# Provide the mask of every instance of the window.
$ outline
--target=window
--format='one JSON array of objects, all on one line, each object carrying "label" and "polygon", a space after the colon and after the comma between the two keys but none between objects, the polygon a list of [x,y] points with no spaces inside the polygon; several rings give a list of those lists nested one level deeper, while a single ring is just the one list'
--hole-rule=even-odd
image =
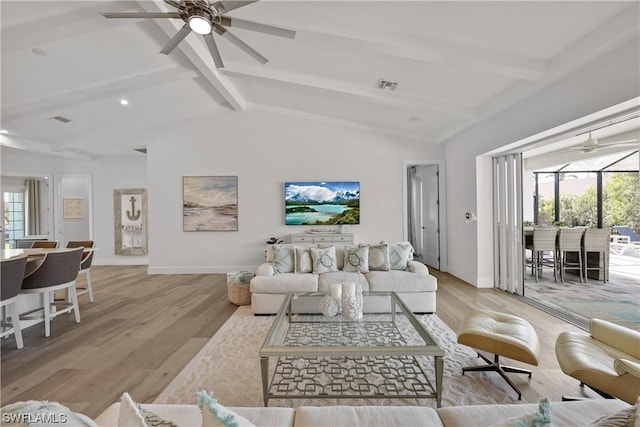
[{"label": "window", "polygon": [[23,237],[25,233],[24,192],[12,191],[4,192],[4,222],[5,244],[6,248],[16,248],[16,239]]}]

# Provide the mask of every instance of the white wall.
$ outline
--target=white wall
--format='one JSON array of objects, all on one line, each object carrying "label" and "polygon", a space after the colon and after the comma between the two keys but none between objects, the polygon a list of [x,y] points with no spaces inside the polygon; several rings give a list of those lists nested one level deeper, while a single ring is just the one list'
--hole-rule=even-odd
[{"label": "white wall", "polygon": [[[481,155],[489,151],[512,143],[521,139],[637,97],[640,93],[640,45],[635,41],[623,46],[565,78],[556,82],[506,110],[457,136],[446,144],[448,210],[449,218],[449,272],[454,275],[478,287],[493,287],[491,187],[490,157]],[[478,222],[465,223],[464,212],[478,212]]]},{"label": "white wall", "polygon": [[[242,113],[229,112],[212,120],[197,119],[177,127],[163,129],[148,137],[154,142],[148,146],[149,218],[150,251],[149,256],[149,271],[153,273],[198,272],[221,272],[241,268],[253,268],[263,260],[265,241],[272,236],[284,238],[291,233],[302,232],[312,227],[284,225],[284,195],[283,186],[285,181],[327,181],[342,180],[361,181],[361,224],[349,227],[359,242],[393,241],[403,239],[403,159],[443,157],[442,147],[425,144],[310,120],[288,117],[255,110]],[[235,232],[182,232],[182,176],[238,176],[239,196],[239,230]]]}]

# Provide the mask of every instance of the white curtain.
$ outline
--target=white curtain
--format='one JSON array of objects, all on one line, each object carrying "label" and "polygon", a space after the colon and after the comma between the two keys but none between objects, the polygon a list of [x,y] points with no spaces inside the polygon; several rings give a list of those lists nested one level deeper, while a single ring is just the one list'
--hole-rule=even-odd
[{"label": "white curtain", "polygon": [[40,180],[28,179],[25,181],[26,195],[26,210],[25,214],[26,218],[26,235],[37,235],[41,233],[41,216],[40,212],[41,208],[40,199],[41,195],[40,188]]},{"label": "white curtain", "polygon": [[522,240],[522,153],[517,153],[493,158],[493,190],[494,212],[494,287],[516,294],[523,295],[524,286],[523,265],[524,250]]}]

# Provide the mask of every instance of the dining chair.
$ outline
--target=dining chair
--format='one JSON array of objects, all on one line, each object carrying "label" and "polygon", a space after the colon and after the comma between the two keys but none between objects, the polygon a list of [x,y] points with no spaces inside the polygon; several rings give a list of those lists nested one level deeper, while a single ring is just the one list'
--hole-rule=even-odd
[{"label": "dining chair", "polygon": [[31,248],[58,248],[59,243],[57,242],[59,241],[41,240],[34,240],[32,243]]},{"label": "dining chair", "polygon": [[[543,268],[548,267],[553,268],[554,276],[554,280],[557,281],[557,263],[556,242],[558,230],[556,228],[546,227],[535,227],[533,233],[532,267],[534,271],[536,282],[538,282],[539,276],[541,276]],[[550,251],[551,257],[546,256]]]},{"label": "dining chair", "polygon": [[[13,333],[15,337],[17,348],[22,350],[23,346],[23,341],[19,315],[17,309],[16,303],[23,281],[27,260],[26,256],[4,260],[0,263],[0,306],[6,310],[6,316],[3,317],[1,337],[5,337]],[[7,318],[11,319],[10,323]]]},{"label": "dining chair", "polygon": [[[584,228],[562,228],[559,230],[558,245],[558,254],[560,270],[560,278],[561,282],[565,282],[565,274],[566,270],[577,270],[580,277],[581,284],[583,280],[583,270],[582,243],[584,232]],[[577,263],[573,257],[573,259],[567,256],[568,253],[573,253],[577,254]]]},{"label": "dining chair", "polygon": [[[606,283],[609,277],[609,262],[610,240],[610,235],[611,233],[609,229],[596,229],[590,228],[585,230],[583,249],[584,253],[584,269],[585,283],[587,280],[589,270],[598,270],[602,272],[603,281]],[[594,262],[589,263],[588,254],[591,253],[599,253],[597,264]]]},{"label": "dining chair", "polygon": [[[83,252],[83,248],[78,248],[67,251],[47,253],[38,268],[24,278],[20,294],[43,294],[43,307],[26,314],[22,319],[43,319],[45,326],[45,337],[50,337],[50,321],[60,314],[74,312],[76,324],[81,322],[76,289],[76,281]],[[55,301],[53,294],[59,290],[64,290],[68,293],[66,301]],[[43,310],[43,316],[35,313]],[[58,310],[58,306],[65,307]]]},{"label": "dining chair", "polygon": [[[92,263],[93,253],[93,249],[89,251],[85,250],[80,266],[79,273],[84,274],[86,283],[86,288],[76,288],[79,289],[83,289],[79,292],[76,292],[78,296],[88,293],[89,295],[90,302],[94,302],[94,297],[90,275],[90,268]],[[94,248],[94,241],[90,240],[86,241],[68,241],[66,248],[76,248],[80,247],[87,248]]]}]

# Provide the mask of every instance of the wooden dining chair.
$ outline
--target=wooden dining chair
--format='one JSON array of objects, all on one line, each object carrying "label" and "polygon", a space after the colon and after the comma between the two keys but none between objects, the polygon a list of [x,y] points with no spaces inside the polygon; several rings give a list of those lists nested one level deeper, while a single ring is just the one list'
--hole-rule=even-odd
[{"label": "wooden dining chair", "polygon": [[[23,346],[23,341],[19,316],[17,309],[16,303],[23,281],[27,260],[26,256],[4,260],[0,263],[0,307],[4,307],[7,313],[2,323],[2,330],[0,337],[4,337],[13,333],[15,337],[17,348],[22,350]],[[7,318],[11,319],[10,323]]]},{"label": "wooden dining chair", "polygon": [[[80,266],[79,273],[84,274],[85,279],[86,283],[86,288],[76,288],[81,290],[76,294],[79,296],[88,293],[89,295],[90,302],[94,302],[94,297],[91,280],[90,273],[90,268],[92,263],[93,255],[94,250],[86,251],[85,249],[83,256]],[[85,241],[68,241],[66,248],[76,248],[80,247],[85,248],[94,248],[94,241],[90,240]]]},{"label": "wooden dining chair", "polygon": [[44,249],[58,248],[59,243],[58,241],[42,240],[34,240],[32,243],[31,248],[46,248]]},{"label": "wooden dining chair", "polygon": [[[38,268],[24,278],[20,294],[43,294],[43,307],[23,316],[24,320],[33,318],[44,319],[45,329],[45,337],[50,337],[50,321],[60,314],[74,312],[76,324],[81,322],[76,289],[76,279],[78,275],[83,252],[83,248],[78,248],[67,251],[47,253]],[[67,296],[67,301],[55,301],[53,294],[59,290],[66,290]],[[43,310],[43,315],[37,314]]]}]

